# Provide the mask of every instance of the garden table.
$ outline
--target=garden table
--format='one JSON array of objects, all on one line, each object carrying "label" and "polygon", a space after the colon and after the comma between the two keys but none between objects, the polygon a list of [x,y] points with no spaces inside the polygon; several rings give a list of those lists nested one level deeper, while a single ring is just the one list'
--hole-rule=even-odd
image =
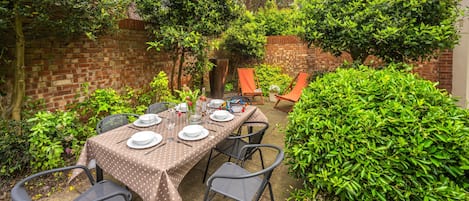
[{"label": "garden table", "polygon": [[[176,143],[177,134],[183,127],[187,125],[184,114],[177,118],[176,125],[172,130],[168,130],[165,124],[167,122],[164,118],[168,111],[163,112],[159,114],[163,118],[162,122],[154,126],[146,128],[137,128],[143,130],[151,130],[164,136],[161,144],[166,142],[166,144],[145,155],[149,151],[160,145],[146,149],[132,149],[127,146],[125,140],[138,131],[132,124],[126,125],[93,137],[88,139],[82,151],[77,164],[86,165],[92,159],[96,159],[96,163],[108,174],[112,176],[134,191],[145,201],[168,200],[182,200],[177,189],[183,178],[196,163],[201,160],[208,151],[218,143],[224,139],[247,120],[252,121],[263,121],[267,122],[267,118],[256,106],[247,106],[243,113],[236,113],[235,118],[227,122],[216,122],[222,126],[211,124],[202,125],[209,130],[209,134],[206,138],[196,141],[183,141],[186,143]],[[73,172],[72,179],[77,176],[80,172]],[[167,138],[175,138],[171,141]]]}]

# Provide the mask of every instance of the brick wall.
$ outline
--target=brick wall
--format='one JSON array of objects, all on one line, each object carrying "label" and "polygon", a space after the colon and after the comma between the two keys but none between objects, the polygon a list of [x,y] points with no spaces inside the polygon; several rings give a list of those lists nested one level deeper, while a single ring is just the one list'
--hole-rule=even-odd
[{"label": "brick wall", "polygon": [[[143,22],[134,20],[125,20],[120,22],[120,31],[93,41],[86,38],[81,38],[67,44],[53,40],[41,40],[28,43],[26,49],[26,95],[36,99],[43,98],[47,105],[48,109],[64,109],[66,105],[76,101],[75,95],[82,84],[88,83],[91,91],[100,88],[108,88],[121,89],[125,86],[138,87],[147,87],[155,74],[162,70],[169,72],[171,61],[168,54],[158,53],[153,50],[147,51],[146,43],[149,39],[148,33],[144,29]],[[296,36],[269,36],[266,48],[266,55],[264,63],[273,64],[283,67],[289,75],[294,76],[300,71],[312,72],[317,71],[331,70],[343,63],[344,60],[351,60],[350,56],[346,54],[340,57],[335,57],[315,47],[310,48]],[[451,91],[452,51],[442,52],[440,57],[432,61],[418,64],[417,72],[428,80],[440,82],[440,87]]]},{"label": "brick wall", "polygon": [[[314,47],[308,48],[306,43],[302,41],[296,36],[269,36],[266,48],[266,54],[264,62],[270,64],[274,64],[285,69],[285,72],[294,77],[298,71],[306,71],[311,73],[317,71],[331,70],[343,63],[345,61],[351,61],[350,55],[344,54],[338,58],[329,53],[323,52],[320,48]],[[443,51],[439,57],[430,61],[415,64],[416,67],[414,71],[426,79],[440,83],[438,87],[451,92],[452,74],[452,51]],[[370,57],[366,62],[370,62],[373,58]]]},{"label": "brick wall", "polygon": [[83,37],[66,44],[52,40],[45,40],[35,41],[27,44],[25,61],[27,78],[26,83],[26,95],[35,99],[44,98],[48,109],[63,109],[66,105],[76,101],[74,97],[82,84],[89,83],[90,91],[100,88],[108,88],[121,89],[125,86],[140,87],[148,86],[154,75],[162,70],[166,70],[171,64],[167,54],[158,53],[153,50],[147,51],[146,43],[149,39],[142,22],[133,20],[125,20],[120,22],[120,30],[114,34],[98,38],[95,42]]}]

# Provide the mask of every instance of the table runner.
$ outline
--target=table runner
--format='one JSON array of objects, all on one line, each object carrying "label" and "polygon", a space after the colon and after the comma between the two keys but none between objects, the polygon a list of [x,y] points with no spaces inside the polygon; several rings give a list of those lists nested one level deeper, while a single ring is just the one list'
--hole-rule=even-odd
[{"label": "table runner", "polygon": [[[167,112],[163,112],[159,114],[163,119],[161,123],[147,128],[137,128],[141,130],[150,130],[162,135],[165,145],[146,155],[143,155],[157,146],[146,149],[138,150],[129,148],[123,140],[128,138],[139,131],[131,124],[123,126],[88,139],[83,149],[77,164],[86,165],[90,159],[96,159],[97,163],[106,173],[111,175],[134,191],[145,201],[166,200],[182,200],[177,190],[180,183],[184,177],[189,171],[211,148],[224,139],[245,121],[267,121],[266,116],[254,106],[248,106],[244,113],[235,113],[235,118],[227,122],[216,122],[224,127],[205,123],[204,127],[213,131],[209,131],[209,136],[201,140],[195,141],[183,141],[192,146],[192,147],[176,142],[178,133],[186,124],[186,118],[184,114],[177,118],[176,125],[170,132],[165,125],[167,121],[164,118]],[[80,172],[74,172],[72,178],[76,176]],[[172,142],[167,140],[171,137],[175,139]],[[204,117],[208,121],[208,116]]]}]

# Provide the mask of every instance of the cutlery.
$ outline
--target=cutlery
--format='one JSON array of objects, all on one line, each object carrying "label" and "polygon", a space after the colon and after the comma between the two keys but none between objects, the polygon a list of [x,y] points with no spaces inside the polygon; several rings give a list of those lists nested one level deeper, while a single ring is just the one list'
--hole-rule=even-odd
[{"label": "cutlery", "polygon": [[143,131],[141,129],[135,128],[131,126],[129,126],[127,127],[138,131]]},{"label": "cutlery", "polygon": [[146,155],[147,155],[152,152],[165,145],[166,143],[167,142],[163,142],[162,144],[149,151],[143,154]]},{"label": "cutlery", "polygon": [[176,140],[177,143],[180,143],[190,147],[191,147],[193,146],[189,144],[179,140]]},{"label": "cutlery", "polygon": [[128,140],[129,139],[131,138],[129,137],[126,138],[117,142],[116,144],[118,144]]},{"label": "cutlery", "polygon": [[217,131],[212,129],[206,128],[204,129],[206,129],[213,132],[217,132]]}]

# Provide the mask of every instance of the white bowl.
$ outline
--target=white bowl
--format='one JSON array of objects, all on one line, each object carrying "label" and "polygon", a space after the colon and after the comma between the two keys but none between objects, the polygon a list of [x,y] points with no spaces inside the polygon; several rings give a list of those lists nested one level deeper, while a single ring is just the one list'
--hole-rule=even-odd
[{"label": "white bowl", "polygon": [[199,125],[189,125],[183,128],[183,130],[184,134],[189,137],[195,137],[199,136],[202,132],[203,127]]},{"label": "white bowl", "polygon": [[228,111],[222,110],[218,110],[214,112],[213,113],[214,117],[217,119],[218,119],[222,120],[227,118],[229,114]]},{"label": "white bowl", "polygon": [[187,112],[188,106],[187,108],[187,103],[181,103],[177,106],[177,110],[181,112]]},{"label": "white bowl", "polygon": [[154,132],[150,131],[140,131],[142,132],[135,133],[131,138],[133,143],[135,143],[137,145],[144,145],[150,143],[155,137]]},{"label": "white bowl", "polygon": [[140,115],[139,118],[139,119],[141,122],[146,124],[155,122],[157,119],[158,115],[154,114],[142,114],[144,115]]},{"label": "white bowl", "polygon": [[221,99],[212,99],[210,102],[210,107],[217,108],[221,106],[225,101]]},{"label": "white bowl", "polygon": [[232,111],[236,113],[242,112],[243,106],[237,105],[235,105],[231,107]]}]

